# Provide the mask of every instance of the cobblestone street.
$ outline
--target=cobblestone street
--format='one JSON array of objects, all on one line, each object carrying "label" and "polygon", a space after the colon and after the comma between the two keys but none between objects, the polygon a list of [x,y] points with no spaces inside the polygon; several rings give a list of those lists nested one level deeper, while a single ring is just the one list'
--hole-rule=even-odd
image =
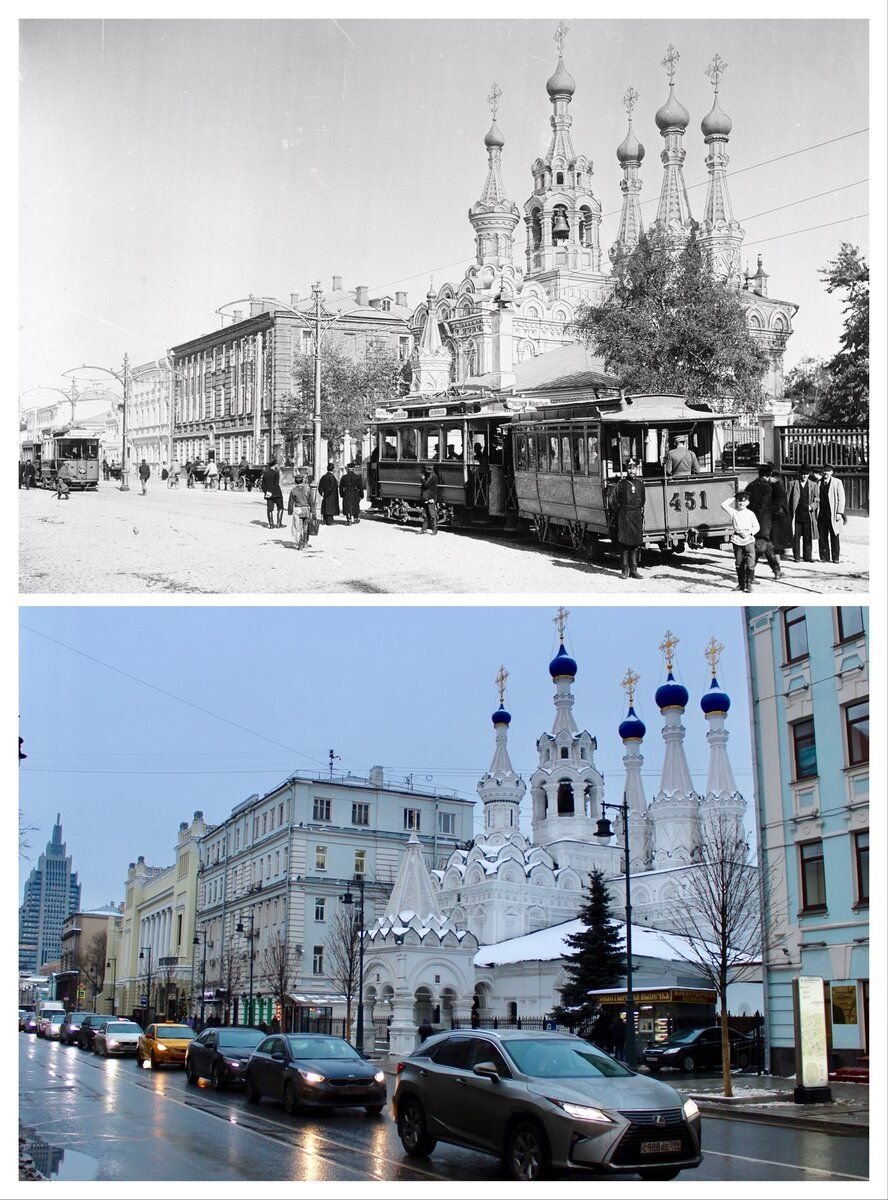
[{"label": "cobblestone street", "polygon": [[[22,593],[116,594],[245,593],[440,594],[504,593],[597,594],[734,593],[733,559],[722,549],[691,551],[667,561],[649,553],[641,582],[621,581],[613,557],[592,565],[565,550],[495,533],[454,533],[442,528],[437,537],[419,536],[419,525],[397,526],[371,516],[350,528],[340,516],[332,527],[323,527],[306,552],[296,552],[286,519],[283,529],[268,529],[262,494],[166,488],[158,482],[142,497],[137,483],[128,493],[111,484],[101,484],[96,493],[73,493],[68,501],[58,501],[52,491],[20,490],[20,588]],[[756,592],[792,596],[865,591],[868,585],[868,519],[851,516],[842,539],[843,560],[839,565],[783,563],[784,579],[776,586],[764,562],[757,569]]]}]

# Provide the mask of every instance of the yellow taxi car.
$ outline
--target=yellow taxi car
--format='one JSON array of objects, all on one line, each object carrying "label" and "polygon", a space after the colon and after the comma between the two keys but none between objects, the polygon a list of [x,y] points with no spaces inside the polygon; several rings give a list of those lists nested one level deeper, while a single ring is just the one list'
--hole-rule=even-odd
[{"label": "yellow taxi car", "polygon": [[184,1066],[187,1047],[196,1035],[188,1025],[172,1023],[155,1023],[148,1026],[139,1038],[136,1056],[137,1062],[140,1067],[150,1062],[151,1069],[155,1069],[163,1065],[173,1065]]}]

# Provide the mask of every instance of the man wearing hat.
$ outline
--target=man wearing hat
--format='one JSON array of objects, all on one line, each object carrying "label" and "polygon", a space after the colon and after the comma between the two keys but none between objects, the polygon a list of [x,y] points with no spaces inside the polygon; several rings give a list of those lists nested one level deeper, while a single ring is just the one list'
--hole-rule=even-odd
[{"label": "man wearing hat", "polygon": [[339,515],[340,510],[339,501],[339,486],[334,471],[334,462],[328,462],[326,471],[320,478],[317,485],[318,493],[321,499],[321,512],[325,526],[333,525],[335,515]]},{"label": "man wearing hat", "polygon": [[823,467],[819,490],[819,503],[817,519],[820,561],[838,563],[840,560],[840,530],[847,521],[845,514],[845,492],[843,483],[835,475],[833,466],[828,464]]},{"label": "man wearing hat", "polygon": [[688,443],[688,434],[677,434],[674,439],[674,445],[666,454],[663,461],[666,476],[676,476],[700,473],[702,469],[698,459],[694,452],[690,450]]},{"label": "man wearing hat", "polygon": [[644,541],[643,527],[644,523],[645,490],[644,483],[638,477],[639,465],[635,458],[625,462],[625,473],[618,483],[614,492],[615,538],[621,548],[621,578],[641,579],[638,568],[639,553]]},{"label": "man wearing hat", "polygon": [[798,468],[796,479],[790,484],[788,492],[788,510],[792,525],[792,541],[794,562],[798,562],[803,558],[805,562],[812,562],[812,550],[813,532],[817,524],[817,515],[819,507],[819,489],[818,482],[812,479],[811,467],[805,464]]},{"label": "man wearing hat", "polygon": [[346,473],[342,477],[339,483],[339,490],[342,501],[342,509],[346,517],[346,523],[349,525],[358,523],[360,516],[360,501],[363,495],[363,489],[360,478],[355,472],[355,462],[348,462]]}]

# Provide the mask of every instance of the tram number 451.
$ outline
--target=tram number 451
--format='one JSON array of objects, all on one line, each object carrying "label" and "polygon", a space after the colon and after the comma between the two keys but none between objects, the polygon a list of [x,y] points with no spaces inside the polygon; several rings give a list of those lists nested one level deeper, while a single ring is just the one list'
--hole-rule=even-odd
[{"label": "tram number 451", "polygon": [[702,490],[698,493],[693,491],[677,492],[672,495],[669,501],[669,507],[677,512],[694,510],[698,507],[702,510],[708,510],[708,502],[706,492]]}]

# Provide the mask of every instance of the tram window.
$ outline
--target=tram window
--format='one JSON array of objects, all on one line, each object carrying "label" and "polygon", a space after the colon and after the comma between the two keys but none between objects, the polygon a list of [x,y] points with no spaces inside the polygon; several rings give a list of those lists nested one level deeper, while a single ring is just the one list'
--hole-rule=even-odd
[{"label": "tram window", "polygon": [[445,459],[448,461],[463,461],[464,457],[464,444],[462,427],[453,427],[446,431],[446,440]]},{"label": "tram window", "polygon": [[526,470],[528,467],[527,442],[527,435],[523,433],[517,433],[515,439],[515,445],[516,449],[515,458],[515,468],[518,470]]},{"label": "tram window", "polygon": [[401,430],[401,439],[400,458],[404,460],[417,460],[417,432],[415,428],[406,428]]},{"label": "tram window", "polygon": [[440,430],[436,428],[434,429],[427,429],[422,431],[422,456],[425,461],[438,461],[440,457],[440,445],[441,439]]},{"label": "tram window", "polygon": [[389,460],[397,458],[397,432],[393,429],[384,429],[382,432],[382,450],[381,457]]}]

